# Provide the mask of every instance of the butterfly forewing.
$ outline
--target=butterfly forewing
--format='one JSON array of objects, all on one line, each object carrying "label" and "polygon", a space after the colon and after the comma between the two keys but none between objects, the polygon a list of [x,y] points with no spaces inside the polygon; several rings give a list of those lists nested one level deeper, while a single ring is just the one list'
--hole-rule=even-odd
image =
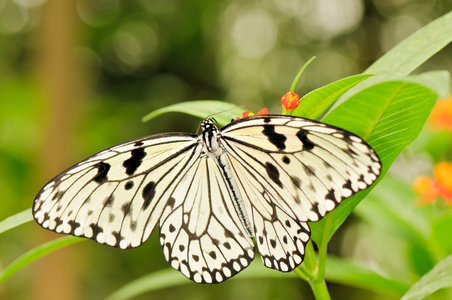
[{"label": "butterfly forewing", "polygon": [[100,243],[123,248],[127,248],[139,246],[148,238],[160,216],[166,204],[165,195],[166,188],[174,182],[196,155],[199,156],[201,147],[197,141],[197,137],[189,135],[171,135],[170,140],[165,134],[118,145],[98,153],[70,168],[50,181],[38,194],[34,202],[33,213],[35,220],[45,228],[61,233],[65,233],[93,239]]},{"label": "butterfly forewing", "polygon": [[[244,168],[248,171],[242,177],[255,178],[256,188],[265,190],[271,202],[277,205],[292,218],[300,222],[317,221],[334,208],[344,199],[369,186],[376,180],[380,172],[381,166],[379,159],[371,147],[366,144],[362,139],[351,133],[338,128],[314,121],[286,116],[257,116],[246,119],[242,119],[225,127],[222,131],[222,145],[228,155],[233,156],[238,168]],[[263,196],[249,201],[263,201]]]}]

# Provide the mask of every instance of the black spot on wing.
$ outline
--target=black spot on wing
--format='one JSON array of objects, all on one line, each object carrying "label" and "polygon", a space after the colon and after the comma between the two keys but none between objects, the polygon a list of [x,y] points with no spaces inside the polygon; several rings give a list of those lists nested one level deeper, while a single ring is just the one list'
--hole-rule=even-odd
[{"label": "black spot on wing", "polygon": [[131,213],[130,208],[131,210],[131,203],[133,202],[126,202],[128,203],[124,203],[121,208],[121,209],[123,212],[124,216],[125,216],[130,213]]},{"label": "black spot on wing", "polygon": [[134,220],[130,221],[130,227],[131,231],[135,231],[137,227],[137,221],[132,221]]},{"label": "black spot on wing", "polygon": [[56,227],[55,228],[62,224],[63,222],[60,217],[56,217],[54,220],[56,224]]},{"label": "black spot on wing", "polygon": [[271,247],[275,249],[277,245],[276,240],[272,239],[270,239],[270,243]]},{"label": "black spot on wing", "polygon": [[106,207],[107,206],[112,206],[113,203],[115,198],[114,195],[115,194],[112,194],[106,198],[104,202],[104,206]]},{"label": "black spot on wing", "polygon": [[125,190],[130,190],[132,187],[133,189],[134,183],[132,180],[130,180],[126,182],[125,187],[124,185]]},{"label": "black spot on wing", "polygon": [[74,220],[70,220],[69,222],[68,220],[68,225],[71,227],[70,232],[71,235],[75,235],[75,230],[82,225]]},{"label": "black spot on wing", "polygon": [[312,203],[311,211],[312,211],[318,215],[319,216],[321,216],[319,209],[319,203],[317,202],[313,202],[315,203]]},{"label": "black spot on wing", "polygon": [[170,207],[172,208],[170,209],[173,209],[175,204],[175,199],[172,197],[170,197],[167,202],[166,205]]},{"label": "black spot on wing", "polygon": [[314,145],[308,138],[305,130],[301,129],[297,132],[297,134],[296,135],[302,143],[303,145],[303,150],[312,150],[314,147]]},{"label": "black spot on wing", "polygon": [[110,165],[109,164],[104,162],[101,162],[93,166],[96,167],[98,169],[98,173],[96,175],[93,179],[96,183],[100,184],[104,183],[107,179],[107,176],[110,169]]},{"label": "black spot on wing", "polygon": [[92,239],[97,239],[98,234],[102,232],[103,232],[103,228],[101,227],[97,224],[92,223],[92,224],[89,225],[93,232]]},{"label": "black spot on wing", "polygon": [[282,160],[285,164],[289,164],[290,162],[290,158],[288,156],[284,155],[282,159]]},{"label": "black spot on wing", "polygon": [[124,235],[123,237],[119,232],[115,231],[113,231],[112,234],[116,241],[115,243],[115,247],[119,247],[120,242],[124,239]]},{"label": "black spot on wing", "polygon": [[49,212],[45,212],[44,214],[44,218],[42,223],[43,223],[48,220],[50,219],[50,217],[48,213]]},{"label": "black spot on wing", "polygon": [[225,228],[224,229],[224,233],[225,237],[231,238],[235,238],[234,234],[229,230]]},{"label": "black spot on wing", "polygon": [[156,185],[155,182],[151,181],[152,182],[147,183],[142,192],[142,196],[144,200],[142,208],[142,210],[144,210],[148,208],[152,200],[155,195],[155,189]]},{"label": "black spot on wing", "polygon": [[146,154],[143,148],[139,148],[131,151],[132,156],[128,159],[124,161],[123,165],[126,169],[126,174],[130,175],[129,176],[133,175],[138,168],[141,164],[143,159],[146,155]]},{"label": "black spot on wing", "polygon": [[284,150],[286,147],[284,142],[288,139],[283,135],[275,132],[275,126],[273,125],[263,125],[264,128],[262,132],[268,139],[268,140],[280,150]]},{"label": "black spot on wing", "polygon": [[52,201],[55,201],[56,199],[57,202],[60,201],[60,200],[64,194],[64,191],[59,191],[57,192],[56,192],[52,198]]},{"label": "black spot on wing", "polygon": [[280,175],[278,170],[274,165],[269,162],[268,161],[265,165],[265,168],[267,173],[271,180],[275,183],[281,188],[282,188],[282,183],[279,178]]},{"label": "black spot on wing", "polygon": [[334,189],[330,189],[328,192],[328,193],[325,194],[324,198],[330,200],[334,201],[337,205],[338,203],[338,202],[336,198]]}]

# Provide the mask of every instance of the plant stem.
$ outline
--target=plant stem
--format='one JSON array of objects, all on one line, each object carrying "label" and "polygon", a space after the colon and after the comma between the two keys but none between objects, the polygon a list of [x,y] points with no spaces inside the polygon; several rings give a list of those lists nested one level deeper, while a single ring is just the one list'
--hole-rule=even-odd
[{"label": "plant stem", "polygon": [[324,227],[322,232],[322,236],[320,244],[318,246],[318,260],[317,279],[320,280],[324,280],[325,274],[326,265],[327,249],[329,240],[329,236],[328,232],[329,232],[332,225],[333,218],[329,217],[326,217],[325,220]]},{"label": "plant stem", "polygon": [[301,75],[306,68],[316,57],[314,56],[304,64],[296,76],[293,82],[289,91],[292,92],[294,92],[299,80],[301,76]]},{"label": "plant stem", "polygon": [[310,281],[309,283],[314,294],[316,300],[331,300],[331,299],[325,280],[316,280],[314,281]]}]

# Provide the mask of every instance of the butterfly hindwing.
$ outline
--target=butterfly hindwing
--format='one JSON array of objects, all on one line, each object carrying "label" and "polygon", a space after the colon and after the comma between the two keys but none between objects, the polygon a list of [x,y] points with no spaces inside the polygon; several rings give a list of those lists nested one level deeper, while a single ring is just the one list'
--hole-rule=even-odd
[{"label": "butterfly hindwing", "polygon": [[160,222],[160,242],[167,261],[186,276],[198,283],[218,283],[234,275],[246,267],[254,259],[254,246],[253,242],[244,229],[233,206],[233,201],[223,174],[215,161],[206,157],[200,157],[196,163],[187,171],[183,179],[174,192],[174,198],[178,199],[171,210],[165,211]]}]

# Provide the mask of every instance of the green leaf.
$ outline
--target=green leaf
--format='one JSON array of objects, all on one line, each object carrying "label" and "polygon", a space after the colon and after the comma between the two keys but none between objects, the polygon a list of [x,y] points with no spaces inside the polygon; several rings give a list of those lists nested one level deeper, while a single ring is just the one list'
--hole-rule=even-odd
[{"label": "green leaf", "polygon": [[420,29],[401,42],[384,55],[368,68],[364,73],[370,74],[385,73],[396,74],[402,77],[409,74],[436,53],[449,44],[452,40],[452,11],[433,21]]},{"label": "green leaf", "polygon": [[418,83],[419,84],[429,88],[433,91],[438,94],[439,97],[444,98],[448,98],[450,94],[451,79],[449,71],[430,71],[432,72],[427,72],[415,75],[408,76],[402,79],[402,81]]},{"label": "green leaf", "polygon": [[221,101],[207,100],[200,100],[198,101],[191,101],[183,102],[168,106],[154,111],[142,118],[142,122],[146,122],[162,114],[170,112],[179,112],[188,114],[193,116],[198,117],[203,119],[207,117],[215,114],[214,118],[219,124],[224,125],[230,123],[231,119],[235,119],[237,116],[241,117],[242,112],[246,110],[234,104],[226,102]]},{"label": "green leaf", "polygon": [[402,300],[421,299],[433,293],[438,290],[443,288],[452,287],[452,255],[450,255],[438,263],[435,267],[422,277],[419,281],[414,284],[402,298]]},{"label": "green leaf", "polygon": [[0,273],[0,283],[2,282],[26,266],[44,256],[57,250],[72,244],[80,242],[84,240],[80,238],[70,236],[54,240],[41,245],[29,251],[17,259],[4,269]]},{"label": "green leaf", "polygon": [[[123,286],[106,298],[104,300],[119,300],[130,299],[137,296],[164,288],[174,287],[186,284],[193,283],[172,268],[168,268],[160,271],[154,272],[134,280]],[[228,281],[240,280],[254,278],[275,278],[298,279],[298,278],[294,272],[290,273],[283,273],[264,267],[260,261],[252,264],[233,278],[229,279]]]},{"label": "green leaf", "polygon": [[375,84],[390,80],[396,80],[408,75],[439,51],[446,46],[452,41],[452,11],[433,21],[408,37],[393,48],[384,55],[368,68],[364,73],[369,74],[381,74],[359,84],[344,94],[335,104],[336,106],[357,93]]},{"label": "green leaf", "polygon": [[366,75],[358,75],[345,78],[332,83],[313,91],[304,96],[300,101],[300,105],[291,112],[290,115],[298,116],[311,119],[317,119],[344,93],[357,84],[374,75],[364,74]]},{"label": "green leaf", "polygon": [[380,231],[389,233],[402,239],[421,244],[427,244],[430,233],[430,222],[418,207],[414,206],[415,200],[415,195],[411,187],[407,184],[396,179],[388,174],[378,185],[362,204],[356,207],[354,211],[363,221],[372,225],[372,227]]},{"label": "green leaf", "polygon": [[[377,182],[382,178],[395,160],[406,147],[417,138],[425,124],[438,96],[430,90],[418,84],[399,81],[380,83],[362,91],[346,101],[325,117],[323,122],[348,130],[356,134],[368,142],[378,154],[382,162],[382,173]],[[322,231],[327,230],[322,234],[327,234],[329,238],[343,222],[358,203],[370,192],[371,188],[354,195],[346,200],[325,218],[334,218],[331,227],[325,228],[325,219],[311,224],[313,240],[317,243],[321,241]]]},{"label": "green leaf", "polygon": [[12,216],[7,218],[1,222],[0,223],[0,234],[8,230],[16,227],[32,220],[33,220],[30,208],[25,210]]},{"label": "green leaf", "polygon": [[350,260],[342,259],[330,255],[327,257],[326,272],[326,278],[328,281],[347,285],[372,291],[390,296],[400,297],[408,290],[409,285],[396,279],[388,278],[384,277],[373,271],[358,265]]}]

